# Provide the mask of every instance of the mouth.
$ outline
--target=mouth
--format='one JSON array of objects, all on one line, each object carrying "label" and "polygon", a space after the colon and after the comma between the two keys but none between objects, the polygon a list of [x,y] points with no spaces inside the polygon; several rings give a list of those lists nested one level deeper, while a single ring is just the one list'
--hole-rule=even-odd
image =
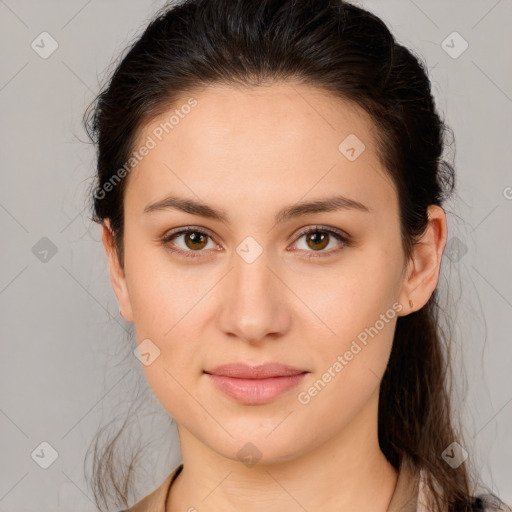
[{"label": "mouth", "polygon": [[217,388],[225,394],[239,402],[248,405],[256,405],[269,403],[298,385],[303,378],[311,372],[278,363],[269,363],[253,366],[240,363],[233,363],[219,366],[210,371],[203,371]]}]

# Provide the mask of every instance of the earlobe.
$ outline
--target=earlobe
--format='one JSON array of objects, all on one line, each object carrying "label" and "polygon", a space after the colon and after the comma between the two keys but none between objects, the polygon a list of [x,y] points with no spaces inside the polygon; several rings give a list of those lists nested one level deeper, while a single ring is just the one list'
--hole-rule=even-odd
[{"label": "earlobe", "polygon": [[446,216],[443,209],[436,205],[431,205],[428,209],[429,222],[426,230],[419,241],[413,247],[399,298],[400,303],[410,307],[404,307],[402,316],[421,309],[428,301],[437,286],[443,252],[446,244],[447,234],[447,227]]},{"label": "earlobe", "polygon": [[124,269],[121,266],[115,249],[114,238],[110,225],[109,219],[106,219],[102,225],[102,240],[108,260],[110,278],[112,286],[118,300],[120,313],[124,320],[132,323],[132,311],[126,280]]}]

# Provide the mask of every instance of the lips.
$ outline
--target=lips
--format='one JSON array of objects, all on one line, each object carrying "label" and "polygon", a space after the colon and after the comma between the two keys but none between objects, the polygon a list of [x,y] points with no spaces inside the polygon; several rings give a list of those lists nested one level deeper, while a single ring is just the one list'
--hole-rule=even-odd
[{"label": "lips", "polygon": [[204,371],[208,374],[245,379],[262,379],[274,377],[283,377],[297,375],[307,372],[307,370],[295,368],[290,366],[278,363],[266,363],[258,365],[248,365],[244,363],[231,363],[218,366],[210,371]]},{"label": "lips", "polygon": [[300,369],[277,363],[269,363],[253,366],[240,363],[234,363],[219,366],[210,371],[204,372],[209,378],[218,390],[222,391],[226,395],[245,405],[257,405],[269,403],[288,391],[297,386],[309,371]]}]

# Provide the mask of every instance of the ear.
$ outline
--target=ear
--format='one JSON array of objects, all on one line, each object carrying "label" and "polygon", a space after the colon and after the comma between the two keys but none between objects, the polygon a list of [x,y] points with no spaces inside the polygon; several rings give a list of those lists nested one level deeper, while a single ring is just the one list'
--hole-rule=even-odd
[{"label": "ear", "polygon": [[124,270],[121,266],[115,249],[114,238],[110,225],[109,219],[106,219],[102,225],[102,240],[108,259],[110,274],[110,280],[118,301],[121,315],[126,321],[131,322],[133,317],[131,305]]},{"label": "ear", "polygon": [[[404,306],[399,316],[404,316],[419,309],[425,305],[434,291],[438,282],[442,257],[447,237],[447,224],[445,212],[442,208],[436,205],[430,205],[427,212],[429,219],[427,229],[419,241],[414,246],[407,267],[399,298],[399,302]],[[409,301],[414,304],[411,309]]]}]

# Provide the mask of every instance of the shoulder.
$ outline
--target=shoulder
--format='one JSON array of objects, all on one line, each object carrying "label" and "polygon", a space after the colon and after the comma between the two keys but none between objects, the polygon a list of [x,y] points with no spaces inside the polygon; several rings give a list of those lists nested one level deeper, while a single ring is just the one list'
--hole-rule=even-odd
[{"label": "shoulder", "polygon": [[[489,493],[484,494],[479,494],[466,498],[457,505],[454,505],[449,509],[455,512],[512,512],[512,508],[502,501],[495,494]],[[429,512],[428,499],[431,493],[426,484],[426,471],[422,468],[419,472],[419,479],[417,509],[413,512]],[[432,484],[441,491],[441,487],[435,478]]]}]

